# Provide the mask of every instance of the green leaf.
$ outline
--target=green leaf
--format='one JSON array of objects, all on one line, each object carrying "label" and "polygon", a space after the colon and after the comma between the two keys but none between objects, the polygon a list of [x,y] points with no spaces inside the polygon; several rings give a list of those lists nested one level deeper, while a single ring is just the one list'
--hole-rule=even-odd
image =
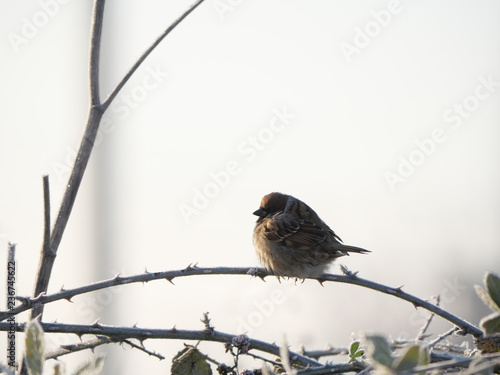
[{"label": "green leaf", "polygon": [[366,337],[367,343],[366,350],[369,357],[377,364],[391,368],[393,360],[390,347],[385,337],[378,335],[367,335]]},{"label": "green leaf", "polygon": [[352,343],[350,347],[350,351],[349,349],[351,355],[354,355],[357,351],[359,347],[360,343],[357,341],[356,341]]},{"label": "green leaf", "polygon": [[364,350],[360,350],[353,354],[353,357],[356,358],[363,356],[365,352]]},{"label": "green leaf", "polygon": [[488,293],[493,302],[495,303],[496,307],[495,309],[500,312],[500,277],[496,274],[491,272],[487,272],[484,283],[488,291]]},{"label": "green leaf", "polygon": [[492,313],[481,320],[480,323],[481,326],[487,335],[495,334],[496,333],[500,333],[500,314],[498,313]]},{"label": "green leaf", "polygon": [[424,366],[430,363],[430,354],[428,348],[424,346],[422,346],[421,348],[420,346],[419,361],[419,366]]},{"label": "green leaf", "polygon": [[25,337],[26,353],[26,363],[28,367],[28,373],[31,375],[41,375],[43,371],[43,367],[45,359],[45,355],[44,334],[43,330],[40,324],[37,320],[33,320],[28,322],[25,329],[26,339]]},{"label": "green leaf", "polygon": [[94,358],[80,366],[74,373],[74,375],[92,375],[96,374],[100,372],[104,366],[105,355],[101,355]]},{"label": "green leaf", "polygon": [[420,347],[417,345],[412,345],[407,347],[399,357],[394,360],[393,368],[397,371],[401,371],[410,370],[414,368],[419,365],[420,357]]}]

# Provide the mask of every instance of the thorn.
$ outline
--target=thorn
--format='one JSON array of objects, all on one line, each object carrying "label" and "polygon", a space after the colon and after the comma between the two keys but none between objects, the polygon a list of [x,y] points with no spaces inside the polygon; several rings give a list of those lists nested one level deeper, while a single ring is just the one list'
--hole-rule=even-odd
[{"label": "thorn", "polygon": [[176,326],[175,325],[171,328],[171,332],[175,332],[173,333],[177,332]]},{"label": "thorn", "polygon": [[261,269],[257,268],[250,268],[247,272],[247,274],[252,276],[253,277],[258,277],[264,282],[266,282],[265,279],[266,276],[268,276],[265,272],[261,272]]},{"label": "thorn", "polygon": [[64,286],[64,284],[63,284],[60,289],[60,292],[64,292],[65,291]]},{"label": "thorn", "polygon": [[135,328],[137,328],[137,324],[139,323],[135,322],[137,323],[134,323],[132,327]]},{"label": "thorn", "polygon": [[403,292],[402,289],[404,286],[404,285],[405,284],[401,285],[395,288],[393,288],[395,291],[400,293]]},{"label": "thorn", "polygon": [[73,301],[71,300],[73,296],[67,296],[69,297],[65,297],[64,299],[71,303],[73,303]]},{"label": "thorn", "polygon": [[279,283],[281,284],[281,280],[279,275],[276,276]]},{"label": "thorn", "polygon": [[414,302],[412,302],[412,303],[416,310],[418,307],[420,307],[418,303]]},{"label": "thorn", "polygon": [[328,280],[324,279],[317,278],[316,280],[319,282],[322,287],[324,287],[323,283]]},{"label": "thorn", "polygon": [[144,273],[147,274],[151,273],[147,270],[147,267],[144,268]]},{"label": "thorn", "polygon": [[193,263],[195,264],[191,263],[184,269],[187,270],[192,270],[196,268],[197,268],[198,262]]},{"label": "thorn", "polygon": [[100,318],[99,318],[90,326],[97,328],[101,326],[99,323]]},{"label": "thorn", "polygon": [[81,342],[84,341],[82,339],[83,333],[74,333],[77,335]]},{"label": "thorn", "polygon": [[144,348],[144,342],[145,338],[138,338],[138,342],[139,341],[141,346]]},{"label": "thorn", "polygon": [[112,279],[117,281],[121,279],[121,273],[117,273],[114,277],[114,278]]},{"label": "thorn", "polygon": [[356,278],[359,271],[355,271],[355,272],[349,270],[346,266],[341,264],[340,266],[341,270],[344,274],[345,275],[352,278]]},{"label": "thorn", "polygon": [[170,283],[175,286],[175,285],[172,280],[174,279],[174,277],[168,278],[168,277],[164,279]]}]

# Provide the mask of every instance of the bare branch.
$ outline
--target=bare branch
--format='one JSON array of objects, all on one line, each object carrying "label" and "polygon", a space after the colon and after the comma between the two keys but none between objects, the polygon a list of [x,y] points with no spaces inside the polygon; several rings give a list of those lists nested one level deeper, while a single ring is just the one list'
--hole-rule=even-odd
[{"label": "bare branch", "polygon": [[[89,71],[90,79],[90,110],[85,131],[81,142],[75,162],[51,235],[50,246],[50,252],[42,252],[39,263],[35,286],[34,297],[47,290],[51,273],[57,252],[68,221],[95,142],[101,118],[106,109],[130,77],[146,58],[163,39],[168,34],[204,0],[198,0],[180,17],[172,23],[142,55],[102,104],[100,103],[99,84],[99,61],[104,8],[105,0],[95,0],[92,18]],[[39,311],[43,311],[42,306]]]},{"label": "bare branch", "polygon": [[[43,178],[43,191],[44,213],[44,231],[42,248],[40,256],[40,264],[44,263],[46,258],[47,259],[55,256],[50,246],[51,229],[50,200],[50,195],[49,176],[45,175]],[[39,315],[40,315],[40,320],[42,319],[43,309],[43,305],[39,305],[31,311],[31,319],[33,319]],[[34,289],[34,296],[38,296],[37,291],[44,288],[44,279],[38,279]],[[39,285],[39,283],[43,285]]]},{"label": "bare branch", "polygon": [[64,345],[60,346],[60,348],[46,354],[46,359],[55,359],[64,355],[65,355],[80,351],[90,349],[92,350],[97,347],[103,345],[116,342],[105,336],[100,336],[93,339],[84,342],[73,344]]},{"label": "bare branch", "polygon": [[143,346],[138,345],[129,340],[123,340],[123,342],[127,344],[133,348],[135,348],[151,356],[153,356],[159,359],[160,360],[164,360],[165,358],[165,357],[155,352],[151,351],[147,349]]},{"label": "bare branch", "polygon": [[38,296],[42,293],[47,291],[52,269],[59,246],[68,221],[87,165],[94,145],[103,111],[94,100],[98,100],[98,85],[96,82],[98,78],[98,58],[99,54],[96,50],[99,48],[101,35],[103,15],[104,0],[96,0],[93,14],[91,44],[91,65],[90,69],[91,79],[91,99],[92,103],[86,127],[65,193],[51,235],[50,244],[47,251],[42,250],[38,268],[37,279],[35,285],[34,296]]},{"label": "bare branch", "polygon": [[458,331],[458,329],[457,327],[453,327],[453,328],[441,335],[427,345],[429,346],[427,347],[431,348],[433,347],[441,341],[448,337],[457,331]]},{"label": "bare branch", "polygon": [[335,348],[331,347],[327,349],[321,350],[306,350],[303,346],[301,349],[301,354],[311,358],[318,359],[322,357],[328,356],[345,355],[349,354],[349,352],[347,348]]},{"label": "bare branch", "polygon": [[[435,314],[431,313],[424,323],[424,324],[417,335],[416,340],[418,341],[423,340],[426,335],[427,330]],[[436,299],[436,306],[439,306],[440,302],[440,296],[437,296]]]},{"label": "bare branch", "polygon": [[90,101],[91,107],[98,106],[100,105],[99,79],[100,57],[100,52],[102,29],[105,0],[95,0],[92,18],[90,49],[89,75],[90,91]]},{"label": "bare branch", "polygon": [[104,101],[103,104],[105,110],[111,103],[118,93],[126,83],[141,64],[165,37],[183,20],[197,7],[205,0],[198,0],[190,6],[188,10],[187,10],[166,29],[152,44],[141,56],[125,75]]},{"label": "bare branch", "polygon": [[[95,283],[90,285],[70,290],[64,290],[58,293],[51,295],[42,295],[37,298],[35,304],[44,304],[58,300],[65,299],[70,299],[77,295],[114,286],[140,282],[146,282],[160,279],[173,280],[174,278],[198,275],[250,275],[262,278],[270,275],[264,268],[232,267],[200,268],[191,266],[185,269],[173,271],[147,273],[134,276],[124,277],[118,275],[112,279]],[[480,337],[484,334],[480,329],[458,317],[429,302],[404,292],[400,287],[394,288],[370,281],[362,278],[342,275],[325,274],[318,278],[310,278],[314,280],[323,282],[327,281],[344,283],[356,285],[381,292],[402,299],[411,303],[416,307],[421,307],[437,315],[461,328],[463,334],[470,334],[476,337]],[[0,312],[0,321],[24,311],[32,307],[32,299],[26,297],[24,306],[19,306],[12,310]]]},{"label": "bare branch", "polygon": [[[114,341],[123,341],[129,339],[135,339],[142,341],[149,339],[163,339],[196,340],[209,341],[225,343],[231,343],[233,338],[237,336],[232,334],[225,333],[215,330],[211,332],[204,330],[180,330],[175,328],[171,329],[155,329],[132,327],[125,327],[107,326],[96,323],[92,325],[84,325],[53,323],[40,323],[45,333],[72,333],[81,336],[85,334],[104,336],[108,337]],[[250,343],[250,349],[256,350],[274,355],[279,356],[279,346],[262,341],[253,339],[249,339]],[[290,352],[293,362],[305,366],[324,366],[321,363],[297,353]],[[16,331],[20,332],[24,331],[25,323],[15,325]],[[10,328],[10,324],[1,322],[0,325],[0,331]]]}]

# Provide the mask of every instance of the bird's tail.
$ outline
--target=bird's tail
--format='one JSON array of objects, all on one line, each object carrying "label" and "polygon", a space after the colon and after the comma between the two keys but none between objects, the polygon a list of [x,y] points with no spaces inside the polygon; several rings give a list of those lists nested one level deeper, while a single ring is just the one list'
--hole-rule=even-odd
[{"label": "bird's tail", "polygon": [[363,254],[371,252],[371,251],[358,247],[341,244],[338,245],[340,245],[339,250],[346,255],[349,255],[350,252],[354,253],[358,253]]}]

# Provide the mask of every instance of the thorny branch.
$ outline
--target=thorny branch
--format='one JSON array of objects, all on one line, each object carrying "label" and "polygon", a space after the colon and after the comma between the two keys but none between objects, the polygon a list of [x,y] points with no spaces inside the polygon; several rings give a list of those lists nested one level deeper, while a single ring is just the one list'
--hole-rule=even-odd
[{"label": "thorny branch", "polygon": [[[148,339],[168,339],[191,340],[200,340],[227,343],[231,343],[235,335],[221,332],[215,330],[211,331],[203,330],[182,330],[174,328],[170,329],[154,329],[134,327],[119,327],[102,325],[97,323],[90,325],[62,324],[61,323],[40,323],[45,333],[73,333],[80,337],[86,334],[105,336],[109,338],[113,341],[123,341],[129,339],[136,339],[141,342]],[[251,349],[256,350],[279,356],[280,346],[253,339],[249,339]],[[296,363],[305,366],[324,366],[321,363],[298,353],[291,352],[292,359]],[[15,325],[16,332],[22,332],[25,328],[25,323],[19,323]],[[0,323],[0,330],[9,330],[10,324],[8,323]]]},{"label": "thorny branch", "polygon": [[[148,272],[139,275],[124,277],[118,275],[112,279],[99,282],[89,285],[69,290],[63,290],[58,293],[50,295],[43,295],[33,298],[18,297],[23,304],[9,311],[0,311],[0,321],[4,320],[10,316],[18,314],[35,306],[63,299],[71,300],[74,296],[114,286],[140,282],[146,282],[154,280],[165,279],[171,283],[175,278],[199,275],[248,275],[257,276],[263,279],[270,274],[263,268],[231,267],[199,268],[190,266],[185,269],[172,271],[156,272],[152,273]],[[470,334],[476,337],[480,337],[484,334],[480,329],[468,322],[429,302],[405,292],[399,287],[395,288],[377,283],[351,275],[340,275],[326,274],[317,279],[312,279],[322,282],[338,282],[356,285],[388,294],[412,303],[416,307],[421,307],[445,319],[454,324],[462,330],[456,333],[466,334]]]}]

